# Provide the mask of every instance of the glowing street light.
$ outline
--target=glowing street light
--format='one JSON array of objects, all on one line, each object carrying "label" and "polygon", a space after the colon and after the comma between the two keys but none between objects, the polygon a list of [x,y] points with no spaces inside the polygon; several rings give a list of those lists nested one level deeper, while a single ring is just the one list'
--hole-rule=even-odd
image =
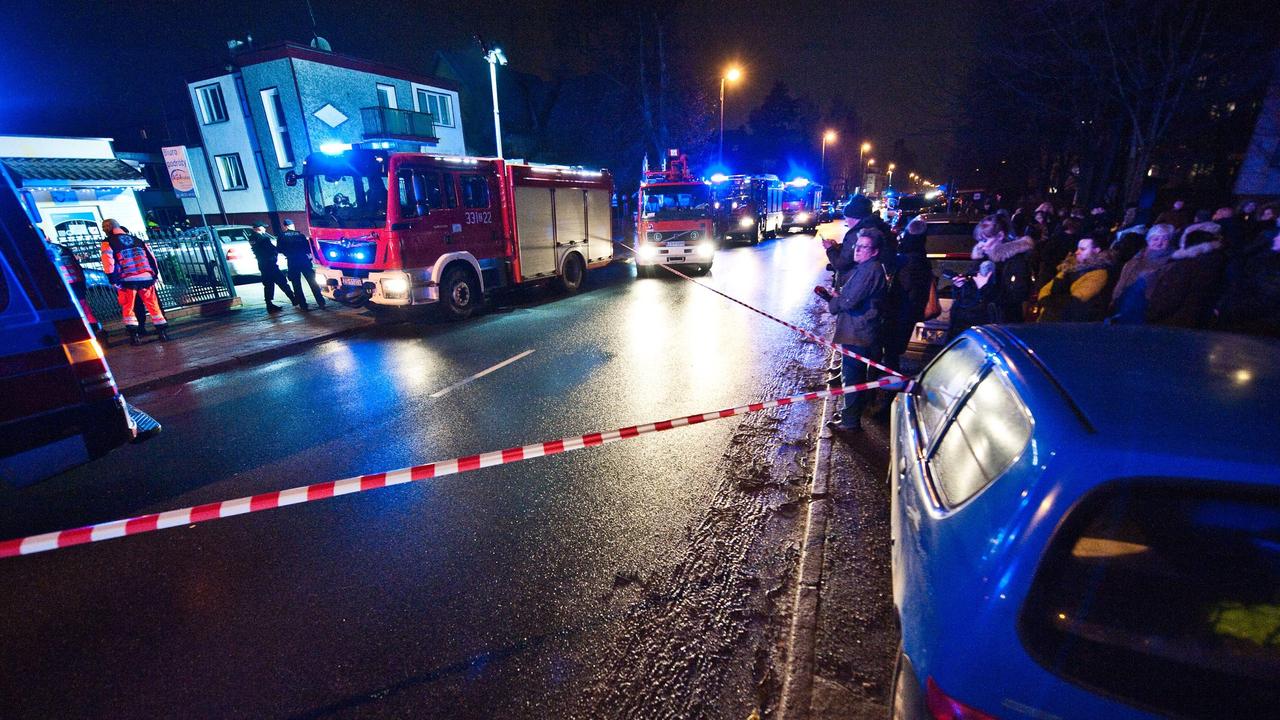
[{"label": "glowing street light", "polygon": [[834,143],[837,139],[837,134],[834,130],[830,130],[825,131],[822,137],[821,167],[824,179],[825,177],[825,156],[826,148],[829,143]]},{"label": "glowing street light", "polygon": [[730,66],[721,77],[719,94],[720,106],[719,150],[718,157],[719,163],[723,165],[724,123],[724,105],[725,85],[726,81],[730,83],[736,83],[742,78],[742,72],[740,68],[736,66]]},{"label": "glowing street light", "polygon": [[886,187],[892,187],[892,175],[895,168],[896,167],[894,163],[889,163],[887,170],[887,174]]},{"label": "glowing street light", "polygon": [[870,142],[865,141],[860,145],[859,164],[859,185],[860,187],[865,184],[865,178],[866,166],[863,160],[865,154],[871,150],[872,146]]}]

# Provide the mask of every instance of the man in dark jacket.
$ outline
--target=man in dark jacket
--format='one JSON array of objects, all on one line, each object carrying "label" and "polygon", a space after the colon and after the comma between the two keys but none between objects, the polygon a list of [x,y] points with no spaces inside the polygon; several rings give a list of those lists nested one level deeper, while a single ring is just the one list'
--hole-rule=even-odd
[{"label": "man in dark jacket", "polygon": [[279,251],[266,231],[265,224],[255,224],[249,240],[257,262],[263,286],[267,312],[281,311],[281,307],[273,303],[275,287],[279,287],[294,306],[299,302],[287,286],[285,277],[278,267],[277,258]]},{"label": "man in dark jacket", "polygon": [[301,281],[305,279],[319,308],[325,308],[326,301],[316,282],[312,262],[310,242],[306,236],[296,230],[294,223],[290,218],[283,221],[284,229],[277,242],[279,252],[285,256],[287,263],[287,272],[298,306],[304,310],[308,309]]},{"label": "man in dark jacket", "polygon": [[827,240],[822,241],[832,269],[836,274],[835,287],[841,287],[845,278],[855,265],[855,251],[856,239],[859,231],[869,228],[877,229],[886,238],[891,230],[881,219],[872,212],[872,203],[865,195],[854,195],[845,206],[844,213],[850,227],[840,244]]},{"label": "man in dark jacket", "polygon": [[[828,309],[836,317],[834,341],[847,350],[874,360],[880,356],[881,344],[881,310],[887,286],[884,268],[878,257],[885,239],[878,229],[865,228],[846,240],[853,248],[856,264],[849,273],[838,294],[833,295],[823,287],[821,295],[828,301]],[[845,403],[839,419],[832,418],[831,426],[838,431],[861,431],[861,413],[867,402],[867,392],[845,395]],[[845,386],[862,383],[867,380],[868,367],[865,363],[842,355],[842,381]]]},{"label": "man in dark jacket", "polygon": [[883,364],[897,370],[901,356],[905,350],[916,325],[924,319],[925,308],[928,303],[931,287],[935,281],[932,263],[927,257],[925,247],[927,224],[918,218],[914,218],[907,225],[906,231],[899,241],[897,255],[891,262],[889,273],[890,278],[883,310],[882,342],[884,351]]}]

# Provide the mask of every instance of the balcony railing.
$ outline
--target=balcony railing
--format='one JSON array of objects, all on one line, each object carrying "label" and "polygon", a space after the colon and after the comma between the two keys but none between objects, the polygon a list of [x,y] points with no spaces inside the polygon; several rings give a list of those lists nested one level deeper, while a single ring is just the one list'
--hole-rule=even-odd
[{"label": "balcony railing", "polygon": [[385,138],[397,138],[434,142],[438,139],[431,114],[380,106],[361,108],[361,115],[363,126],[363,135],[364,139]]}]

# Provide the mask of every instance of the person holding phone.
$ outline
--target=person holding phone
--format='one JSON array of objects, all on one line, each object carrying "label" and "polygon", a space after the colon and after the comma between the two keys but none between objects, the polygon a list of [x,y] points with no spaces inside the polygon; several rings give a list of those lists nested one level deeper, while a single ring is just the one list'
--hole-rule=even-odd
[{"label": "person holding phone", "polygon": [[[852,240],[855,265],[851,268],[836,294],[824,287],[815,288],[815,292],[827,302],[828,310],[836,317],[834,340],[846,350],[877,361],[881,351],[881,308],[887,289],[886,273],[879,256],[885,242],[884,235],[877,228],[862,228]],[[861,413],[867,402],[867,393],[852,393],[845,396],[843,410],[827,424],[835,431],[843,433],[861,431]],[[868,364],[842,354],[841,361],[841,380],[845,386],[867,382]]]}]

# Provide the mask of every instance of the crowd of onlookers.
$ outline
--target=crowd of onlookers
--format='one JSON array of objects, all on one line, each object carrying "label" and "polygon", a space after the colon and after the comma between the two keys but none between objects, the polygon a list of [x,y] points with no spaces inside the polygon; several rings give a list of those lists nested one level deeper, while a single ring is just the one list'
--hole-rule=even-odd
[{"label": "crowd of onlookers", "polygon": [[[1192,212],[1179,200],[1147,224],[1132,206],[1117,220],[1103,208],[1057,208],[1046,202],[1033,208],[995,209],[976,225],[970,265],[962,271],[941,273],[951,288],[950,334],[986,323],[1066,322],[1146,323],[1243,332],[1280,337],[1280,225],[1276,206],[1251,203]],[[855,196],[844,208],[848,229],[841,238],[827,237],[823,242],[834,275],[834,290],[815,288],[835,317],[835,341],[854,354],[896,368],[917,323],[937,317],[941,311],[935,267],[926,250],[928,224],[917,217],[894,230],[882,220],[865,197]],[[843,411],[832,421],[836,430],[858,430],[866,393],[848,394]],[[834,383],[850,385],[865,381],[868,365],[845,355]]]},{"label": "crowd of onlookers", "polygon": [[1147,224],[1132,206],[1117,220],[1102,208],[1057,208],[1046,202],[1033,209],[999,210],[983,219],[976,228],[972,272],[955,278],[952,331],[987,322],[1078,322],[1143,323],[1255,333],[1280,337],[1280,232],[1276,206],[1252,203],[1192,211],[1180,200]]}]

